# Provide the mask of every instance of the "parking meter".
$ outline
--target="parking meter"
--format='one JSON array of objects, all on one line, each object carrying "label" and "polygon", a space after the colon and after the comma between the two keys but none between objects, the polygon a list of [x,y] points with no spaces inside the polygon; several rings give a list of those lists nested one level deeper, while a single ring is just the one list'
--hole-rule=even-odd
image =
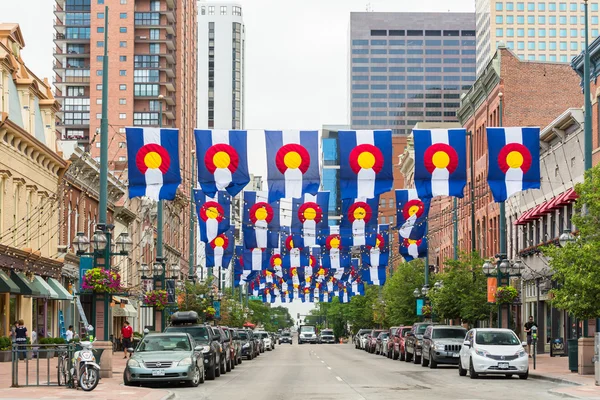
[{"label": "parking meter", "polygon": [[537,344],[537,330],[538,330],[537,326],[533,325],[531,328],[532,337],[533,353],[533,365],[534,371],[536,368],[536,364]]}]

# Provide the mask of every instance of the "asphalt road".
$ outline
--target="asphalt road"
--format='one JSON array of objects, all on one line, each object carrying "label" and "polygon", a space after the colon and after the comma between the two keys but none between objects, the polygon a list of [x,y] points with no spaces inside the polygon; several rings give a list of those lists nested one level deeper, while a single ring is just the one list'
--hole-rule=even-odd
[{"label": "asphalt road", "polygon": [[455,367],[443,367],[433,370],[409,363],[395,361],[354,349],[353,345],[299,345],[294,341],[293,345],[277,345],[274,351],[266,352],[252,361],[245,361],[234,370],[213,381],[208,381],[196,388],[170,388],[178,399],[243,400],[354,400],[362,399],[375,400],[408,398],[413,399],[473,400],[478,399],[539,399],[558,398],[547,391],[560,386],[555,383],[533,379],[523,381],[516,377],[509,379],[502,377],[484,377],[473,381],[467,377],[459,377]]}]

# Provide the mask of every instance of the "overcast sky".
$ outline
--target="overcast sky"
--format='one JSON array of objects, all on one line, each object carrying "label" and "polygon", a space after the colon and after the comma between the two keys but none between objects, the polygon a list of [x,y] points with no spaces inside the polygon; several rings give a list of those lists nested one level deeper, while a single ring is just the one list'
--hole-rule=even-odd
[{"label": "overcast sky", "polygon": [[[319,129],[325,124],[344,124],[348,122],[347,95],[347,49],[349,26],[349,12],[354,11],[365,11],[368,3],[373,12],[474,12],[474,0],[424,0],[418,1],[398,0],[288,0],[239,0],[243,8],[246,36],[246,129]],[[27,65],[41,78],[47,77],[52,81],[54,0],[0,0],[0,22],[15,22],[20,23],[26,45],[22,54]],[[311,305],[295,304],[289,308],[295,318],[297,312],[305,313]],[[109,7],[114,0],[105,0]]]}]

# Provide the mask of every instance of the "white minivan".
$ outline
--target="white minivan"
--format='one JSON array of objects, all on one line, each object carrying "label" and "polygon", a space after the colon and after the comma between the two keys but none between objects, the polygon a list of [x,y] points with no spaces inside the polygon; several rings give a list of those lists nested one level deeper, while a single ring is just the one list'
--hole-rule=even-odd
[{"label": "white minivan", "polygon": [[466,376],[468,370],[471,379],[476,379],[481,374],[488,374],[503,375],[510,377],[517,375],[522,379],[528,379],[529,365],[528,354],[524,351],[525,342],[521,342],[515,333],[509,329],[487,328],[478,328],[468,331],[462,347],[460,351],[459,372],[459,376]]}]

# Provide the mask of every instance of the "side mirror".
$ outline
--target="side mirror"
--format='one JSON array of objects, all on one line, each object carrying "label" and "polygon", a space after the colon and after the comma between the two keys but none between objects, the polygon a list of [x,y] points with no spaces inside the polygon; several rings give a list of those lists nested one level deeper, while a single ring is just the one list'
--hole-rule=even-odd
[{"label": "side mirror", "polygon": [[524,341],[522,342],[521,343],[523,347],[524,347],[528,345],[529,344],[525,341]]},{"label": "side mirror", "polygon": [[195,346],[194,351],[198,352],[202,352],[203,350],[203,346],[199,345],[197,346]]},{"label": "side mirror", "polygon": [[471,347],[471,345],[470,341],[466,340],[463,342],[463,346],[467,347]]},{"label": "side mirror", "polygon": [[134,349],[130,347],[131,348],[127,348],[127,352],[131,354],[135,353],[134,352]]}]

